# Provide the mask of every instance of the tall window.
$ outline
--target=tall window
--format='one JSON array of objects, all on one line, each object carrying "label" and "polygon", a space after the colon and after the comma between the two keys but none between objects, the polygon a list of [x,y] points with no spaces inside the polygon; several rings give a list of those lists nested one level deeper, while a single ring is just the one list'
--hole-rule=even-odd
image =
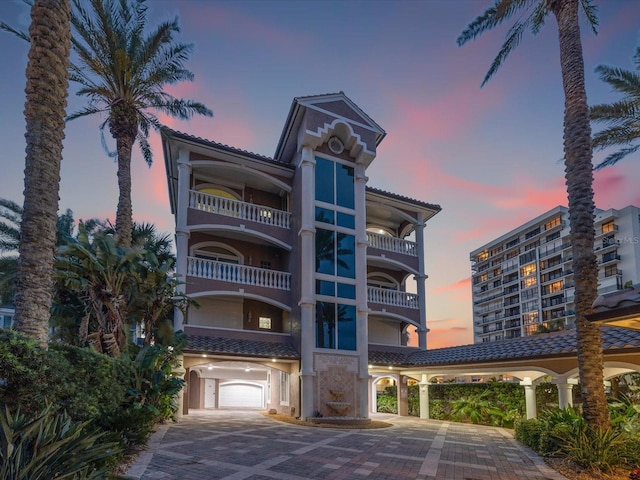
[{"label": "tall window", "polygon": [[355,300],[356,256],[355,231],[355,172],[353,167],[316,156],[315,181],[315,219],[316,233],[315,237],[316,261],[315,275],[317,300],[316,305],[316,346],[320,348],[356,350],[356,315]]},{"label": "tall window", "polygon": [[290,376],[289,373],[280,371],[280,405],[289,405],[290,380]]}]

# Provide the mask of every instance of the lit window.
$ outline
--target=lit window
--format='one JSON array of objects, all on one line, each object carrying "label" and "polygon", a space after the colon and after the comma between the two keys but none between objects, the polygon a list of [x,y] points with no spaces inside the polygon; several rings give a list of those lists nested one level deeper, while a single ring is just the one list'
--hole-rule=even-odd
[{"label": "lit window", "polygon": [[289,405],[289,398],[290,376],[288,373],[280,371],[280,405]]},{"label": "lit window", "polygon": [[536,265],[535,263],[532,263],[521,268],[521,272],[520,272],[523,277],[535,274],[537,270]]},{"label": "lit window", "polygon": [[270,317],[259,317],[259,328],[262,329],[271,329],[272,327],[272,321]]},{"label": "lit window", "polygon": [[606,233],[615,231],[617,229],[613,220],[610,221],[602,225],[602,233]]}]

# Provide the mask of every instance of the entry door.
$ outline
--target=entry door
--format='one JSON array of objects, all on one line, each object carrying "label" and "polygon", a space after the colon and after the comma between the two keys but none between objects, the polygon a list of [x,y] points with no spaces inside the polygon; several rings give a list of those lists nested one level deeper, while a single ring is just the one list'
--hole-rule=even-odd
[{"label": "entry door", "polygon": [[215,384],[215,379],[205,379],[205,383],[204,388],[205,386],[204,399],[204,408],[215,408],[216,406],[215,397],[216,399]]}]

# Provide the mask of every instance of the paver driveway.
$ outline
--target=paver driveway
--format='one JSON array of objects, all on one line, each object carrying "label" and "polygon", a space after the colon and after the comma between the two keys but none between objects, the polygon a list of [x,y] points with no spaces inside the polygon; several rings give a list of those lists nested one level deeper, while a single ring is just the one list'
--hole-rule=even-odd
[{"label": "paver driveway", "polygon": [[504,429],[388,415],[374,414],[372,418],[392,423],[392,427],[381,429],[333,429],[297,426],[279,422],[254,411],[234,411],[216,410],[189,414],[178,423],[162,426],[153,436],[146,451],[141,454],[127,473],[127,478],[146,480],[156,479],[179,480],[297,480],[320,479],[347,480],[400,480],[409,479],[432,480],[483,480],[490,479],[513,480],[560,480],[566,478],[544,464],[542,459],[513,439],[510,431]]}]

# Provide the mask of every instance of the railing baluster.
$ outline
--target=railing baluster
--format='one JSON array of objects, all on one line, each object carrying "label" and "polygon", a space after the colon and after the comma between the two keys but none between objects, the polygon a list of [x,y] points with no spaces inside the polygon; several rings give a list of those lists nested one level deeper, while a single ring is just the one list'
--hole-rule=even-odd
[{"label": "railing baluster", "polygon": [[227,216],[235,217],[252,221],[264,224],[277,226],[281,228],[290,229],[290,220],[291,216],[290,212],[217,196],[191,190],[189,198],[189,207],[195,209]]}]

